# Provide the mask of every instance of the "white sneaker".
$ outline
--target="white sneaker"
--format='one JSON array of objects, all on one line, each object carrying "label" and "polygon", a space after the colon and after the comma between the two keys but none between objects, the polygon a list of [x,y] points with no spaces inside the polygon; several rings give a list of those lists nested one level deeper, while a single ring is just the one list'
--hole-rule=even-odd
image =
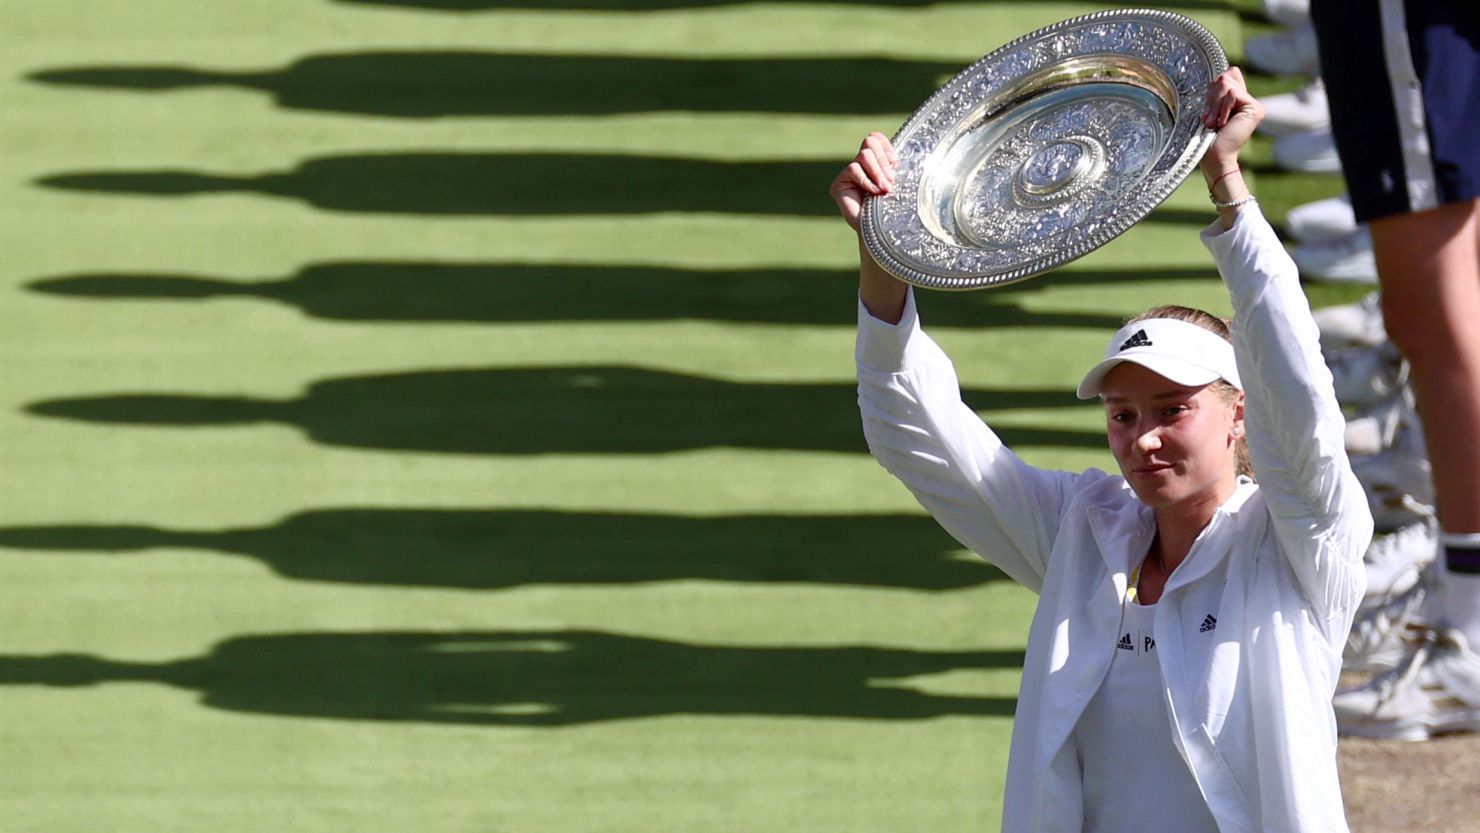
[{"label": "white sneaker", "polygon": [[1427,628],[1436,600],[1431,581],[1414,581],[1404,592],[1382,595],[1369,595],[1357,615],[1343,651],[1343,672],[1371,672],[1391,669],[1402,663],[1410,647],[1403,637],[1412,635],[1414,628]]},{"label": "white sneaker", "polygon": [[1421,741],[1439,734],[1480,730],[1480,657],[1471,651],[1463,634],[1455,629],[1424,630],[1402,664],[1358,687],[1337,692],[1332,702],[1341,734],[1386,739]]},{"label": "white sneaker", "polygon": [[1420,442],[1407,433],[1421,431],[1421,424],[1412,397],[1411,388],[1405,386],[1398,395],[1388,401],[1377,404],[1347,419],[1344,439],[1347,452],[1353,455],[1376,455],[1397,444],[1409,448],[1420,447]]},{"label": "white sneaker", "polygon": [[1286,136],[1295,133],[1330,126],[1330,115],[1324,83],[1319,77],[1308,84],[1294,91],[1270,96],[1260,100],[1265,109],[1265,117],[1258,127],[1259,132],[1274,138]]},{"label": "white sneaker", "polygon": [[1309,0],[1263,0],[1263,7],[1266,18],[1273,22],[1288,26],[1295,26],[1306,22],[1310,20]]},{"label": "white sneaker", "polygon": [[1376,284],[1378,279],[1372,240],[1368,230],[1365,226],[1345,237],[1301,243],[1291,249],[1290,254],[1299,269],[1302,278],[1333,283],[1351,283]]},{"label": "white sneaker", "polygon": [[1339,196],[1304,204],[1290,210],[1286,215],[1285,230],[1295,239],[1304,242],[1343,237],[1356,231],[1358,227],[1349,196],[1344,194]]},{"label": "white sneaker", "polygon": [[1334,391],[1338,402],[1348,408],[1361,409],[1370,407],[1395,397],[1408,382],[1409,365],[1400,352],[1388,340],[1370,347],[1360,347],[1330,352],[1325,355],[1327,365],[1332,374]]},{"label": "white sneaker", "polygon": [[1320,70],[1317,44],[1313,25],[1307,21],[1291,27],[1282,32],[1247,39],[1244,46],[1245,58],[1249,66],[1264,73],[1276,75],[1298,75],[1317,76]]},{"label": "white sneaker", "polygon": [[1440,546],[1438,526],[1435,519],[1429,518],[1401,528],[1394,532],[1376,536],[1363,557],[1364,569],[1367,579],[1367,598],[1387,601],[1408,595],[1421,584],[1426,568],[1437,556]]},{"label": "white sneaker", "polygon": [[1358,347],[1373,347],[1388,340],[1384,325],[1380,292],[1373,291],[1359,301],[1343,305],[1320,308],[1313,311],[1312,315],[1319,329],[1322,349],[1328,353]]},{"label": "white sneaker", "polygon": [[1288,171],[1310,173],[1341,173],[1341,165],[1334,138],[1328,126],[1290,134],[1276,140],[1271,148],[1275,164]]},{"label": "white sneaker", "polygon": [[1376,530],[1394,530],[1434,517],[1435,498],[1430,465],[1427,455],[1405,448],[1395,446],[1378,455],[1350,457],[1353,472],[1364,487]]},{"label": "white sneaker", "polygon": [[1436,519],[1432,496],[1425,502],[1421,497],[1412,495],[1400,490],[1380,490],[1368,489],[1367,494],[1370,509],[1374,520],[1374,529],[1379,531],[1397,530],[1410,525]]}]

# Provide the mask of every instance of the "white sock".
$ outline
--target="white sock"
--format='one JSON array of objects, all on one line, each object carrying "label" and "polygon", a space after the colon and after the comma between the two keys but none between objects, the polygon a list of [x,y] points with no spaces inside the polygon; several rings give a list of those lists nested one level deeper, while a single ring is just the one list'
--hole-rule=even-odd
[{"label": "white sock", "polygon": [[1449,625],[1464,633],[1472,649],[1480,651],[1480,533],[1441,533],[1443,569],[1440,574],[1440,590],[1442,618]]}]

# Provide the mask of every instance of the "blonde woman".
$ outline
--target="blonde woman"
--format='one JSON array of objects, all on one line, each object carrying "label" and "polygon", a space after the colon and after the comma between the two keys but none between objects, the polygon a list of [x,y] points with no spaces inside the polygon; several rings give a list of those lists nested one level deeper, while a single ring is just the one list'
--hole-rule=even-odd
[{"label": "blonde woman", "polygon": [[[1294,268],[1238,173],[1238,153],[1263,115],[1234,68],[1213,81],[1204,122],[1218,133],[1200,166],[1219,217],[1201,236],[1226,283],[1235,310],[1231,329],[1206,312],[1168,307],[1153,309],[1116,332],[1078,385],[1078,396],[1103,402],[1108,442],[1120,473],[1045,471],[1024,464],[962,401],[951,362],[921,328],[909,287],[884,272],[862,248],[857,356],[860,406],[870,450],[957,539],[1040,596],[1029,637],[1007,775],[1003,825],[1004,832],[1176,833],[1346,831],[1335,760],[1336,732],[1331,707],[1345,639],[1365,587],[1361,560],[1373,527],[1366,500],[1343,451],[1343,422],[1317,344],[1317,333]],[[886,137],[875,132],[832,185],[842,215],[856,230],[863,197],[889,193],[896,159]]]}]

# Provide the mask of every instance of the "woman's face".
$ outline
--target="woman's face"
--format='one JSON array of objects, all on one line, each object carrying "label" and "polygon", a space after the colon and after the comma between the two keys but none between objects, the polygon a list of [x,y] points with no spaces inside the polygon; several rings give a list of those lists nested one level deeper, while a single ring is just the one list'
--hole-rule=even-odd
[{"label": "woman's face", "polygon": [[1212,385],[1190,387],[1178,384],[1134,362],[1122,362],[1106,376],[1102,388],[1109,444],[1124,477],[1141,500],[1153,508],[1174,507],[1189,501],[1219,505],[1233,492],[1236,481],[1236,442],[1243,430],[1241,393],[1237,402],[1230,403]]}]

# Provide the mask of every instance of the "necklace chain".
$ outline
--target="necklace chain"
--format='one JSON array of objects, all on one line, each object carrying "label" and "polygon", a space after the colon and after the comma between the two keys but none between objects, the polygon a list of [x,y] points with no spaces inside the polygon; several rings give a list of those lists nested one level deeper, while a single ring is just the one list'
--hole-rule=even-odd
[{"label": "necklace chain", "polygon": [[[1127,590],[1127,599],[1132,602],[1136,602],[1140,594],[1138,588],[1145,563],[1144,559],[1135,569],[1129,579]],[[1153,541],[1153,552],[1148,556],[1154,560],[1161,572],[1163,585],[1169,577],[1162,554],[1155,550],[1155,541]]]}]

